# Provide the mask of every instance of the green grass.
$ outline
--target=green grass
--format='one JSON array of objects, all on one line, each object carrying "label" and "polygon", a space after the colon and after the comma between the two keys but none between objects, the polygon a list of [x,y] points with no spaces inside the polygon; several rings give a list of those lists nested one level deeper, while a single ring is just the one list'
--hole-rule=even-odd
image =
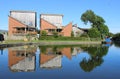
[{"label": "green grass", "polygon": [[54,38],[56,37],[52,37],[46,36],[48,37],[42,37],[38,40],[32,40],[28,41],[20,40],[7,40],[1,43],[0,44],[9,44],[13,43],[11,44],[18,43],[33,43],[46,42],[98,42],[103,41],[101,39],[97,38],[92,38],[78,37],[60,37]]},{"label": "green grass", "polygon": [[2,43],[23,43],[36,42],[34,43],[39,42],[98,42],[102,40],[93,40],[95,41],[87,40],[36,40],[26,41],[26,42],[23,40],[7,40]]}]

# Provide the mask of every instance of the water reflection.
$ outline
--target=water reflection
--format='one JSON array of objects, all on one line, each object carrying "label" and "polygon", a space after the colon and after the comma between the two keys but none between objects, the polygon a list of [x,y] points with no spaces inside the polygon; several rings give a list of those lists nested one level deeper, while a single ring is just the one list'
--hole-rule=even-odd
[{"label": "water reflection", "polygon": [[88,59],[84,58],[80,63],[80,67],[86,72],[90,72],[91,71],[98,66],[99,66],[104,62],[103,57],[104,56],[106,55],[108,51],[108,47],[106,46],[99,46],[95,47],[82,47],[83,50],[87,52],[90,56],[90,58]]},{"label": "water reflection", "polygon": [[3,54],[3,48],[0,48],[1,54],[2,56]]},{"label": "water reflection", "polygon": [[120,48],[120,41],[114,41],[114,45],[119,48]]},{"label": "water reflection", "polygon": [[54,47],[40,47],[41,52],[40,55],[40,68],[45,68],[49,69],[60,68],[62,67],[62,63],[61,59],[62,61],[62,56],[66,56],[67,58],[71,60],[72,56],[77,55],[79,53],[81,52],[79,51],[83,51],[78,47],[73,47],[75,48],[69,47],[60,47],[56,46]]},{"label": "water reflection", "polygon": [[28,72],[26,71],[34,71],[35,69],[35,53],[37,48],[33,46],[21,46],[23,47],[18,47],[10,48],[8,49],[9,55],[8,53],[9,61],[9,66],[10,70],[14,72],[24,71]]},{"label": "water reflection", "polygon": [[[40,69],[55,69],[62,68],[62,60],[63,56],[64,56],[70,60],[72,60],[73,57],[78,55],[79,54],[84,52],[85,53],[89,54],[90,57],[87,59],[88,58],[83,58],[78,65],[80,65],[80,68],[84,70],[85,72],[89,72],[91,71],[98,66],[99,66],[104,62],[103,57],[104,56],[106,55],[108,51],[108,47],[106,46],[99,45],[95,46],[84,45],[80,46],[39,46],[39,51],[40,49],[39,56],[39,65]],[[35,46],[20,46],[22,47],[18,47],[10,48],[8,49],[9,53],[8,55],[9,59],[9,69],[14,72],[20,72],[20,71],[24,72],[35,71],[36,61],[36,54],[35,54],[37,51],[37,47]]]}]

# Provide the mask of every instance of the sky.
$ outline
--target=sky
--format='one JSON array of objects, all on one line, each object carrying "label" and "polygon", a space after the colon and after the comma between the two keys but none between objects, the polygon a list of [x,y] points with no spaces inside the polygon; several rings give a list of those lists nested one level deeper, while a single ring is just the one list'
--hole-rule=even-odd
[{"label": "sky", "polygon": [[29,11],[33,11],[37,12],[37,27],[39,28],[40,23],[39,22],[40,14],[46,13],[49,14],[62,14],[64,15],[63,20],[63,25],[67,25],[69,22],[73,22],[73,24],[77,24],[79,27],[84,28],[89,28],[91,27],[90,24],[85,25],[81,20],[80,18],[83,13],[87,11],[85,10],[91,10],[97,15],[101,16],[106,22],[105,24],[107,25],[111,33],[116,33],[120,32],[120,0],[0,0],[0,29],[4,30],[8,30],[8,16],[10,11],[13,10],[18,10]]}]

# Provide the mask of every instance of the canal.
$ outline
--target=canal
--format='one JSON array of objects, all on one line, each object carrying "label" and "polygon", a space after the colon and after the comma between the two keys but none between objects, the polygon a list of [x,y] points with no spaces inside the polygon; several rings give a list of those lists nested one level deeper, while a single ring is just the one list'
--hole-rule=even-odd
[{"label": "canal", "polygon": [[63,46],[46,46],[28,45],[15,47],[3,48],[0,49],[0,79],[120,79],[120,74],[119,76],[120,70],[120,45],[116,45],[112,44],[114,45],[85,45]]}]

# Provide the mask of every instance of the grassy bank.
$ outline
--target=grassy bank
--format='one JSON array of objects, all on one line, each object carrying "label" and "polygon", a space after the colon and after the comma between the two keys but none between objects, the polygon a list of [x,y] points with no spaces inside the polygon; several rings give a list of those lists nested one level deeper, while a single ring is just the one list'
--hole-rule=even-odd
[{"label": "grassy bank", "polygon": [[66,41],[101,41],[101,39],[99,38],[94,38],[82,37],[65,37],[59,36],[61,37],[48,36],[42,36],[38,39],[41,40],[53,40],[58,41],[56,40],[63,41],[61,40]]},{"label": "grassy bank", "polygon": [[58,45],[56,46],[65,45],[96,45],[101,44],[101,41],[86,41],[72,40],[38,40],[26,41],[26,42],[22,40],[15,40],[17,41],[13,40],[15,41],[11,40],[8,40],[2,43],[0,43],[0,49],[1,47],[4,48],[18,46],[29,45],[33,45],[46,46],[53,46]]},{"label": "grassy bank", "polygon": [[6,47],[10,46],[8,47],[12,46],[27,45],[32,45],[33,44],[42,46],[53,45],[79,45],[83,44],[87,45],[92,44],[101,44],[101,39],[97,38],[93,38],[79,37],[59,37],[45,36],[46,37],[42,36],[40,39],[36,40],[30,40],[26,41],[22,40],[7,40],[1,43],[0,42],[0,46]]}]

